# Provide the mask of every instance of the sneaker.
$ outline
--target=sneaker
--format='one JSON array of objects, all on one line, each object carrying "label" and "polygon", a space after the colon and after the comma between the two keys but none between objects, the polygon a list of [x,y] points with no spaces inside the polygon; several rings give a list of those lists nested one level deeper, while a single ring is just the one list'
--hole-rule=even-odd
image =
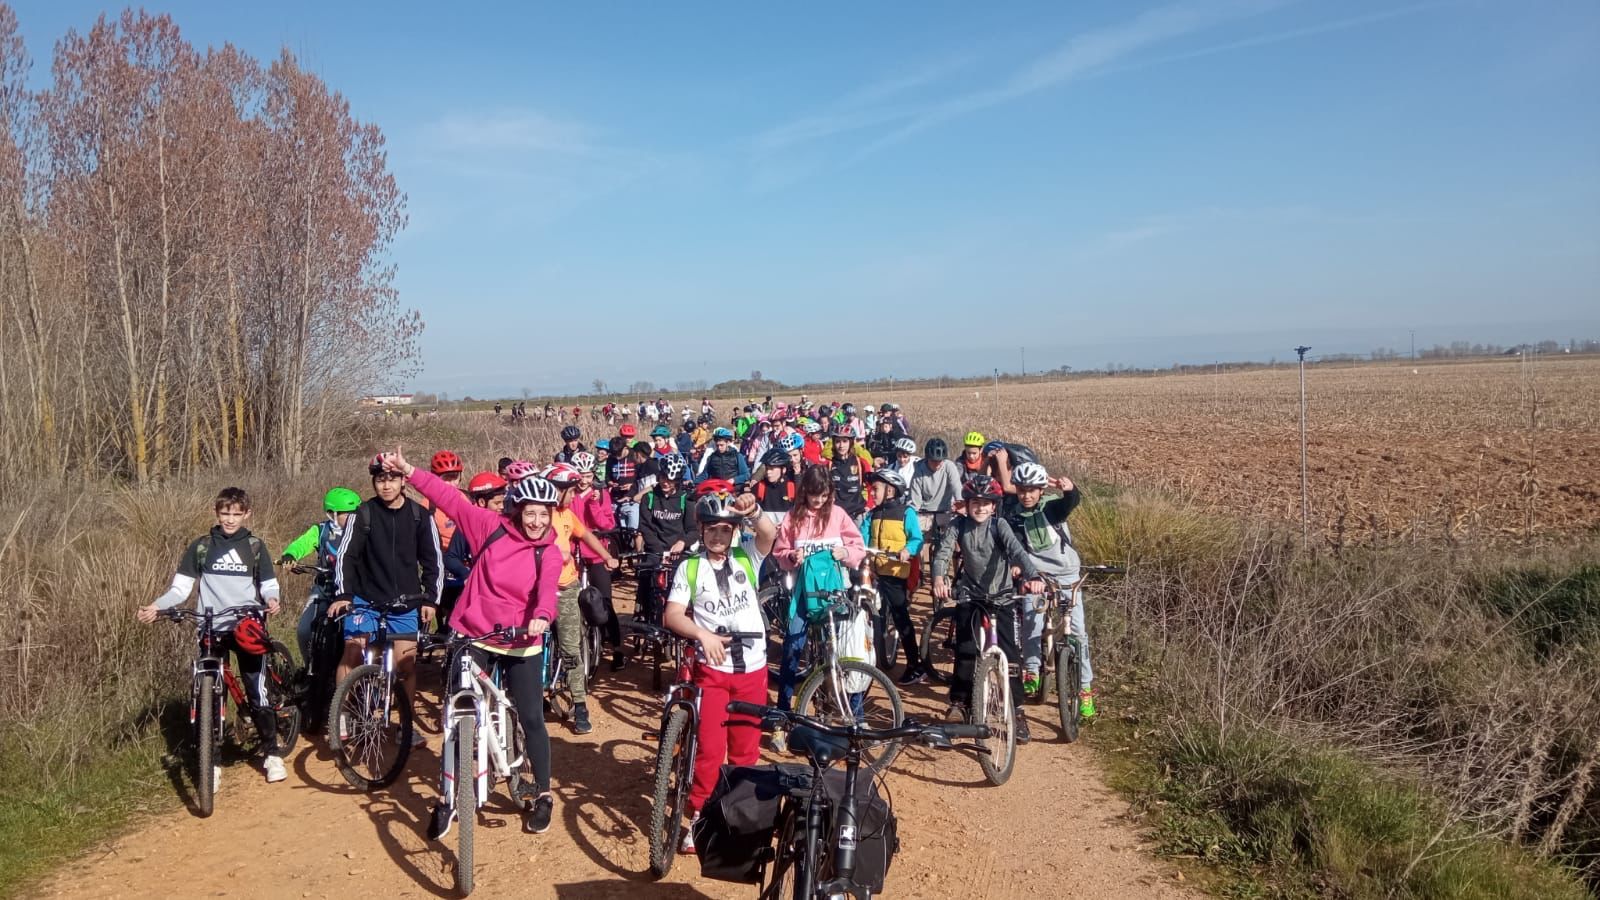
[{"label": "sneaker", "polygon": [[213,794],[220,790],[220,784],[222,772],[222,768],[219,766],[213,766],[213,781],[212,788]]},{"label": "sneaker", "polygon": [[588,709],[586,703],[579,703],[574,705],[573,724],[573,732],[576,734],[587,734],[593,730],[589,717]]},{"label": "sneaker", "polygon": [[1041,682],[1040,674],[1037,672],[1025,672],[1022,683],[1024,693],[1031,696],[1039,693]]},{"label": "sneaker", "polygon": [[920,684],[924,683],[928,680],[928,676],[924,668],[920,664],[908,666],[905,672],[901,675],[897,681],[899,685],[906,686]]},{"label": "sneaker", "polygon": [[944,713],[944,717],[946,721],[954,723],[966,723],[969,719],[969,712],[968,705],[965,703],[952,701],[947,707]]},{"label": "sneaker", "polygon": [[545,832],[550,828],[553,810],[553,798],[551,794],[544,793],[534,800],[531,808],[524,814],[524,832],[532,834],[540,834]]},{"label": "sneaker", "polygon": [[787,752],[787,732],[783,729],[776,729],[771,734],[771,742],[773,750],[779,753],[783,753]]},{"label": "sneaker", "polygon": [[688,825],[684,830],[679,846],[678,851],[680,854],[691,855],[695,855],[696,851],[693,836],[693,827],[699,817],[697,813],[691,819]]},{"label": "sneaker", "polygon": [[430,814],[430,821],[427,833],[428,839],[432,841],[439,841],[447,835],[455,821],[454,811],[452,807],[436,803],[433,807]]},{"label": "sneaker", "polygon": [[620,671],[626,666],[626,658],[620,650],[614,653],[610,668],[612,672]]},{"label": "sneaker", "polygon": [[1085,720],[1094,718],[1097,714],[1095,703],[1095,692],[1091,689],[1080,690],[1079,701],[1079,709],[1080,717]]},{"label": "sneaker", "polygon": [[1031,741],[1031,735],[1027,721],[1023,712],[1020,708],[1016,710],[1015,719],[1015,742],[1018,744],[1025,744]]},{"label": "sneaker", "polygon": [[267,783],[272,783],[284,781],[288,775],[283,761],[279,756],[267,756],[264,762],[264,769]]}]

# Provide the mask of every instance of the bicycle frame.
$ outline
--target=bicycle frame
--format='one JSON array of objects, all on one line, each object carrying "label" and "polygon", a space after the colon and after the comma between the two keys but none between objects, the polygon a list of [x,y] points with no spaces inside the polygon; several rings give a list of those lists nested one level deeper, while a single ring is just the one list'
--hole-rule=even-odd
[{"label": "bicycle frame", "polygon": [[509,758],[510,730],[516,727],[513,705],[497,680],[483,670],[465,647],[458,652],[459,662],[457,666],[458,686],[447,701],[444,742],[440,757],[444,762],[442,777],[442,797],[453,799],[455,783],[462,774],[454,771],[451,761],[455,759],[457,726],[465,717],[477,719],[479,739],[476,743],[475,800],[480,808],[490,792],[492,777],[510,778],[523,763],[524,756]]}]

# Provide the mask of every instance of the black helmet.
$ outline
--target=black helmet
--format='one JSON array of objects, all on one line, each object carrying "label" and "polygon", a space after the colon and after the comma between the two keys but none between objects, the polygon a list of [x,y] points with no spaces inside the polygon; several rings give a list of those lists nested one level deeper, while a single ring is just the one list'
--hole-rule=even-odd
[{"label": "black helmet", "polygon": [[790,463],[790,459],[788,453],[782,449],[775,447],[766,452],[761,458],[760,462],[765,466],[769,468],[786,468]]},{"label": "black helmet", "polygon": [[580,429],[574,425],[568,425],[561,430],[560,436],[563,441],[575,441],[580,439],[581,435]]},{"label": "black helmet", "polygon": [[925,445],[925,456],[932,461],[943,461],[949,459],[949,453],[948,446],[942,438],[935,437],[929,439]]}]

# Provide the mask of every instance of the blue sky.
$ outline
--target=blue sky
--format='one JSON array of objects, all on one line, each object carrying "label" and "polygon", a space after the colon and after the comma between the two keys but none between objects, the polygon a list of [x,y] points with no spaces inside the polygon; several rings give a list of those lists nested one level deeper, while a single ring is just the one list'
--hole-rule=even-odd
[{"label": "blue sky", "polygon": [[[264,59],[286,45],[388,134],[392,167],[409,198],[410,225],[392,249],[403,300],[426,316],[425,369],[412,386],[452,393],[541,392],[609,383],[743,377],[753,368],[787,380],[1014,370],[1025,345],[1028,369],[1279,356],[1301,341],[1332,351],[1447,341],[1600,335],[1600,5],[1591,0],[1405,3],[1224,0],[1051,3],[687,4],[165,3],[187,37],[199,46],[231,41]],[[109,7],[57,0],[16,5],[40,78],[54,39]],[[539,364],[506,349],[511,336],[549,349]]]}]

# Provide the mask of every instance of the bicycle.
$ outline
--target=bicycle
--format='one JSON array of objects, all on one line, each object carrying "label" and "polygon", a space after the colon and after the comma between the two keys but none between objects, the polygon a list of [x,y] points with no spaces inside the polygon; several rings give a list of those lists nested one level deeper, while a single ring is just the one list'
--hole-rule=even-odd
[{"label": "bicycle", "polygon": [[[471,894],[473,885],[475,815],[490,793],[495,779],[504,779],[511,787],[512,800],[526,806],[537,799],[527,777],[531,767],[523,751],[525,737],[509,697],[505,694],[498,666],[490,677],[469,650],[471,643],[493,639],[516,640],[527,635],[527,629],[497,626],[485,635],[434,637],[429,640],[445,649],[449,672],[455,676],[455,687],[445,703],[444,743],[440,754],[442,814],[458,825],[456,887],[463,896]],[[439,832],[441,839],[448,825]]]},{"label": "bicycle", "polygon": [[1070,615],[1075,603],[1080,602],[1082,587],[1090,577],[1126,574],[1126,568],[1106,565],[1081,566],[1079,578],[1066,587],[1049,576],[1043,576],[1047,586],[1045,594],[1046,619],[1041,641],[1041,669],[1039,690],[1025,698],[1037,703],[1045,703],[1052,688],[1056,691],[1058,708],[1065,740],[1070,743],[1077,739],[1080,730],[1079,699],[1082,686],[1082,647],[1077,636],[1071,633]]},{"label": "bicycle", "polygon": [[1019,611],[1015,603],[997,610],[995,600],[1012,595],[1009,590],[998,594],[982,596],[964,592],[962,602],[973,604],[979,612],[980,650],[975,664],[969,708],[969,719],[972,723],[985,725],[1001,745],[998,751],[980,740],[989,752],[979,757],[980,765],[987,779],[996,786],[1003,785],[1009,778],[1014,768],[1016,753],[1016,709],[1011,696],[1011,664],[1000,645],[996,614],[1000,612],[1015,616]]},{"label": "bicycle", "polygon": [[[295,671],[291,680],[293,697],[300,713],[303,730],[308,733],[320,733],[325,723],[323,716],[328,712],[333,684],[333,675],[336,670],[342,640],[335,630],[341,617],[314,622],[303,662]],[[296,574],[310,574],[318,580],[332,575],[330,568],[309,564],[295,564],[290,570]]]},{"label": "bicycle", "polygon": [[900,649],[900,635],[877,587],[871,564],[876,561],[900,562],[898,553],[867,546],[865,557],[859,569],[859,575],[853,575],[852,581],[863,591],[870,591],[876,599],[871,606],[876,609],[873,617],[874,633],[879,643],[879,659],[885,660],[891,669]]},{"label": "bicycle", "polygon": [[261,754],[282,757],[291,751],[299,735],[300,714],[292,699],[290,680],[293,664],[287,648],[278,639],[269,639],[270,649],[263,662],[264,700],[273,713],[278,734],[274,746],[264,747],[249,712],[251,706],[242,684],[216,645],[221,636],[213,629],[217,616],[246,615],[264,620],[261,606],[245,605],[216,610],[206,609],[199,611],[176,608],[161,611],[158,616],[174,622],[191,621],[197,626],[196,657],[193,664],[189,718],[197,748],[196,801],[200,816],[210,816],[214,810],[216,767],[228,721],[228,704],[233,706],[231,737],[236,747],[246,756]]},{"label": "bicycle", "polygon": [[628,555],[636,559],[654,555],[660,558],[656,565],[641,564],[639,570],[641,582],[648,578],[648,589],[642,582],[640,588],[649,590],[652,602],[648,619],[639,617],[645,601],[643,596],[637,597],[633,623],[655,626],[648,630],[625,625],[632,633],[634,658],[642,659],[648,651],[652,658],[651,690],[661,690],[663,685],[663,667],[666,660],[675,654],[669,652],[671,639],[661,639],[660,634],[671,635],[662,626],[666,602],[675,572],[684,555],[680,552],[656,554],[636,553]]},{"label": "bicycle", "polygon": [[[664,633],[656,636],[664,642],[674,641],[678,665],[677,673],[665,696],[659,731],[644,736],[658,740],[658,751],[654,774],[650,837],[650,867],[653,878],[662,878],[669,872],[675,858],[687,816],[687,799],[693,776],[701,711],[701,689],[694,681],[695,672],[703,657],[696,644],[657,626],[638,623],[635,628]],[[738,632],[719,627],[717,634],[739,641],[757,641],[765,638],[762,632]]]},{"label": "bicycle", "polygon": [[[801,715],[809,715],[830,724],[841,725],[847,723],[865,727],[882,728],[883,702],[887,704],[887,727],[899,726],[904,720],[902,699],[893,681],[866,658],[847,658],[840,655],[841,648],[860,643],[859,631],[866,631],[869,658],[872,609],[864,605],[877,597],[875,593],[864,594],[853,588],[828,594],[826,605],[807,617],[807,641],[802,669],[805,673],[795,694],[794,707]],[[900,748],[890,742],[873,754],[869,766],[874,773],[882,772],[892,763]],[[882,691],[873,692],[874,684]],[[869,717],[874,724],[867,727]],[[887,698],[880,701],[878,693]]]},{"label": "bicycle", "polygon": [[387,604],[370,606],[359,613],[376,615],[377,629],[363,649],[363,664],[352,669],[335,688],[329,709],[329,749],[340,772],[349,784],[366,792],[390,786],[401,775],[411,750],[415,722],[410,697],[396,670],[394,649],[388,635],[388,619],[415,610],[427,599],[424,594],[403,595]]},{"label": "bicycle", "polygon": [[[785,793],[779,806],[776,850],[759,893],[761,900],[820,900],[847,897],[869,900],[882,886],[857,882],[860,842],[873,836],[863,831],[858,776],[870,748],[914,740],[927,747],[985,754],[981,741],[989,736],[987,727],[971,724],[923,724],[912,719],[888,729],[866,729],[853,724],[838,727],[801,714],[734,700],[726,705],[727,713],[755,717],[762,731],[788,730],[791,749],[809,760],[810,772],[784,772],[782,767],[769,767],[784,776]],[[823,776],[838,761],[844,761],[844,786],[836,801]],[[970,745],[954,743],[969,738],[978,742]]]}]

